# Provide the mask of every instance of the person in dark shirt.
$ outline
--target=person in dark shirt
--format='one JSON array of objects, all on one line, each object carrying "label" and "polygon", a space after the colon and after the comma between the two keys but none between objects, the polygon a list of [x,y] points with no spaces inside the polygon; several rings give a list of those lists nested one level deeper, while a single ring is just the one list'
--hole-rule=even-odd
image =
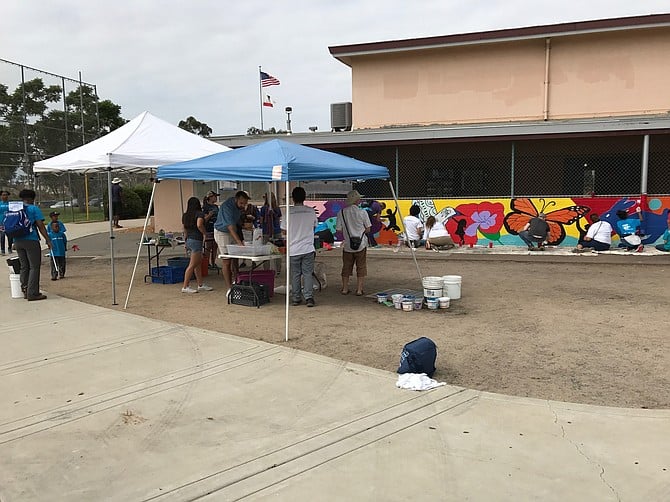
[{"label": "person in dark shirt", "polygon": [[[523,230],[519,232],[519,236],[527,245],[529,250],[532,251],[536,250],[544,251],[544,243],[547,239],[550,229],[546,221],[546,217],[544,213],[539,213],[537,217],[531,218],[529,222],[525,225]],[[537,248],[533,247],[533,243],[537,243]]]},{"label": "person in dark shirt", "polygon": [[121,183],[121,178],[115,177],[112,181],[112,187],[111,191],[112,195],[111,204],[112,202],[113,224],[114,228],[123,228],[119,223],[120,217],[122,210],[122,201],[123,199]]},{"label": "person in dark shirt", "polygon": [[[201,203],[197,197],[190,197],[187,203],[187,209],[182,218],[185,240],[186,249],[190,252],[190,260],[184,274],[182,293],[198,293],[202,291],[211,291],[213,288],[203,283],[202,279],[201,266],[203,251],[203,240],[206,233],[205,222],[205,215],[202,211]],[[190,285],[191,278],[195,273],[197,288],[191,288]]]}]

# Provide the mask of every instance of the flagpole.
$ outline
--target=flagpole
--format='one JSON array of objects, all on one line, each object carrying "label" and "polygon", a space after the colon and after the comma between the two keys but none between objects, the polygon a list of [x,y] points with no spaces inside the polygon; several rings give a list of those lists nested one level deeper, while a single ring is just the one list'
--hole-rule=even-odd
[{"label": "flagpole", "polygon": [[258,68],[259,84],[259,95],[260,117],[260,125],[261,133],[262,133],[264,129],[263,118],[263,99],[262,92],[261,67],[260,64]]}]

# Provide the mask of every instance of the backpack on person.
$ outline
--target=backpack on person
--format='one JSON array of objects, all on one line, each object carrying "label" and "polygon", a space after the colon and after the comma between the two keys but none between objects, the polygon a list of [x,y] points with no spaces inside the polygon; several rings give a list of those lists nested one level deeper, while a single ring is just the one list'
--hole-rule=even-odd
[{"label": "backpack on person", "polygon": [[13,238],[26,236],[32,232],[32,224],[26,212],[25,205],[20,209],[12,211],[12,210],[7,211],[3,220],[4,230],[5,234]]},{"label": "backpack on person", "polygon": [[432,377],[436,369],[435,364],[437,356],[437,349],[435,343],[430,339],[426,337],[422,337],[406,344],[403,348],[400,358],[400,365],[397,371],[398,374],[409,373],[425,373],[428,377]]}]

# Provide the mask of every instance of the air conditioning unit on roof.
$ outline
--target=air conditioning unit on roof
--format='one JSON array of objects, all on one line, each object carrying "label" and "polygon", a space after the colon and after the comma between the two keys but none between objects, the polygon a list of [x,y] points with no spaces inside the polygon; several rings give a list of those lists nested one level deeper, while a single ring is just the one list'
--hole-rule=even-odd
[{"label": "air conditioning unit on roof", "polygon": [[330,105],[331,123],[331,129],[333,132],[348,131],[352,130],[352,102],[343,102],[341,103],[333,103]]}]

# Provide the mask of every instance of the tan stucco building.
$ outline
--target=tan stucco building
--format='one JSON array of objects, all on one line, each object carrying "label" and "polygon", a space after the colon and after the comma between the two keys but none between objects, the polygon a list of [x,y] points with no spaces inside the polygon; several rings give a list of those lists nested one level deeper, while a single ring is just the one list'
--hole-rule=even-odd
[{"label": "tan stucco building", "polygon": [[[400,199],[575,196],[637,194],[670,195],[670,65],[666,64],[670,48],[670,13],[423,38],[336,46],[328,48],[334,57],[351,67],[352,83],[351,123],[342,132],[296,133],[283,139],[337,152],[388,167]],[[212,138],[232,148],[267,140],[267,136],[235,136]],[[369,181],[358,186],[365,195],[390,198],[388,184]]]},{"label": "tan stucco building", "polygon": [[330,47],[331,54],[352,68],[353,129],[360,129],[421,125],[532,121],[668,114],[670,108],[667,90],[670,86],[670,66],[666,63],[670,48],[670,15],[649,16],[581,22],[416,39]]}]

